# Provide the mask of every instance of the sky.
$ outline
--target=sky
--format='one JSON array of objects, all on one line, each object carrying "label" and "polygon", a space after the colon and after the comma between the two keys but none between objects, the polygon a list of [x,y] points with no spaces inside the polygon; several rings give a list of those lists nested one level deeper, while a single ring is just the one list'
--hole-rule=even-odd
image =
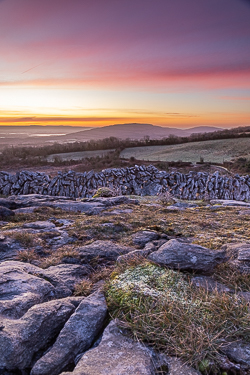
[{"label": "sky", "polygon": [[135,122],[182,128],[205,125],[218,126],[227,128],[250,125],[250,0],[79,0],[0,0],[0,125],[69,125],[90,127]]}]

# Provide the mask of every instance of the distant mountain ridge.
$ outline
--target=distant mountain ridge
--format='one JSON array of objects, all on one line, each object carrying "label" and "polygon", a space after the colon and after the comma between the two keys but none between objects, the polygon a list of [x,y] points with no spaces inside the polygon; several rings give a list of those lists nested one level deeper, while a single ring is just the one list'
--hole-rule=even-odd
[{"label": "distant mountain ridge", "polygon": [[83,141],[87,141],[93,139],[101,139],[110,137],[114,137],[122,139],[130,138],[131,139],[141,139],[146,136],[150,137],[152,139],[160,139],[171,135],[178,136],[188,136],[194,133],[198,133],[213,132],[218,130],[222,130],[222,128],[207,126],[203,126],[195,127],[188,129],[183,129],[164,127],[149,124],[131,123],[126,124],[119,124],[95,128],[88,130],[81,131],[70,134],[63,136],[57,137],[58,142],[66,139],[71,138],[70,140]]},{"label": "distant mountain ridge", "polygon": [[157,126],[158,125],[135,123],[130,123],[126,124],[119,124],[93,128],[87,127],[65,126],[43,126],[39,125],[23,126],[0,126],[0,150],[7,146],[41,146],[47,144],[52,144],[56,142],[61,143],[83,142],[93,140],[99,140],[111,137],[122,139],[131,138],[129,139],[139,140],[148,137],[151,139],[160,139],[168,137],[171,135],[181,137],[189,136],[194,133],[199,133],[212,132],[223,129],[217,127],[205,126],[194,127],[189,129],[182,129]]}]

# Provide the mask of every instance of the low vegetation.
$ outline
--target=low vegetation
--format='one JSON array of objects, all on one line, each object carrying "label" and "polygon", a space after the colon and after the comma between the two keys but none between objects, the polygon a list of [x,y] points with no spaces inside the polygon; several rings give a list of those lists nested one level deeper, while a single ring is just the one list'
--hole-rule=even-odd
[{"label": "low vegetation", "polygon": [[[148,262],[138,256],[118,265],[95,258],[88,265],[90,272],[88,276],[75,285],[74,296],[88,295],[105,282],[105,291],[111,316],[119,318],[135,338],[141,340],[165,353],[178,356],[201,371],[205,375],[222,375],[220,365],[222,346],[228,341],[243,340],[250,343],[250,324],[249,307],[245,300],[235,293],[250,291],[250,275],[242,274],[228,263],[219,265],[214,269],[213,279],[233,289],[232,293],[209,292],[205,289],[197,289],[191,282],[192,274],[173,271]],[[204,201],[195,201],[196,207],[189,207],[182,211],[172,210],[169,206],[176,201],[170,194],[151,197],[130,196],[140,201],[140,205],[122,205],[105,210],[104,214],[90,216],[74,212],[68,212],[57,209],[36,209],[34,213],[22,214],[9,218],[9,223],[2,227],[2,233],[20,242],[26,249],[19,252],[18,259],[25,262],[33,262],[43,268],[64,263],[81,264],[81,259],[77,248],[97,240],[111,240],[127,246],[133,246],[132,234],[140,230],[153,230],[170,238],[175,238],[218,250],[226,243],[250,243],[250,213],[239,207],[210,206]],[[19,230],[22,224],[39,220],[49,220],[61,229],[60,219],[72,220],[72,224],[65,229],[73,242],[53,250],[45,243],[52,238],[48,232],[41,232],[34,237],[33,234]],[[43,254],[36,250],[36,244],[42,244]]]},{"label": "low vegetation", "polygon": [[196,288],[191,284],[189,275],[165,269],[145,262],[139,265],[130,267],[121,273],[116,274],[108,284],[106,294],[111,315],[120,319],[126,327],[131,330],[135,338],[148,343],[169,355],[177,355],[204,373],[213,370],[214,374],[221,373],[219,369],[220,357],[220,349],[228,341],[243,340],[250,343],[250,317],[246,301],[232,294],[214,292],[209,294],[205,289]]},{"label": "low vegetation", "polygon": [[93,169],[96,170],[113,167],[117,168],[121,167],[132,166],[136,160],[137,165],[148,159],[156,165],[162,161],[165,163],[161,168],[166,170],[170,167],[177,167],[183,164],[198,163],[219,163],[235,172],[245,173],[250,171],[249,156],[250,127],[242,127],[234,129],[227,129],[210,133],[193,134],[188,137],[184,137],[170,136],[166,138],[155,140],[146,136],[140,140],[126,139],[124,140],[111,137],[99,140],[92,140],[85,142],[64,143],[35,147],[8,147],[2,150],[0,154],[0,162],[3,168],[23,168],[43,166],[48,168],[60,166],[65,168],[72,167],[80,172]]}]

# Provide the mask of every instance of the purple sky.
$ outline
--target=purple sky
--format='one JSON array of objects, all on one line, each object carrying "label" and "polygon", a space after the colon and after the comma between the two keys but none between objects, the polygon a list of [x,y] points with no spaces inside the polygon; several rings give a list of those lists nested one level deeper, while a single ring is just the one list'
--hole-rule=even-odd
[{"label": "purple sky", "polygon": [[[213,124],[227,127],[250,124],[250,0],[128,0],[124,1],[110,0],[1,0],[0,8],[0,123],[14,124],[33,123],[49,124],[72,123],[80,125],[92,126],[125,121],[149,122],[162,125],[183,127]],[[31,122],[21,119],[32,118]]]}]

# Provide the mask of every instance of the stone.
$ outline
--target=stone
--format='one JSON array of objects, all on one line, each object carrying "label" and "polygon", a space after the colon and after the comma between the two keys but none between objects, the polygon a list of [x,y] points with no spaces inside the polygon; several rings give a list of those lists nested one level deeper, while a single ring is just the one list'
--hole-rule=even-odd
[{"label": "stone", "polygon": [[62,373],[62,375],[107,375],[105,374],[114,375],[153,375],[159,366],[154,355],[153,351],[140,343],[134,341],[123,334],[121,329],[116,325],[120,322],[115,321],[111,321],[105,330],[102,337],[101,341],[98,346],[84,353],[72,373]]},{"label": "stone", "polygon": [[4,236],[1,240],[0,243],[0,262],[2,261],[15,259],[19,252],[19,251],[23,250],[23,248],[18,241],[15,240],[11,238],[7,237]]},{"label": "stone", "polygon": [[152,253],[148,256],[148,259],[160,265],[175,269],[207,273],[210,273],[216,265],[226,260],[226,255],[225,251],[215,251],[201,246],[188,243],[180,242],[174,239],[172,239],[163,245],[156,251]]},{"label": "stone", "polygon": [[4,219],[15,216],[15,213],[11,210],[6,207],[2,206],[0,206],[0,219]]},{"label": "stone", "polygon": [[105,241],[99,240],[87,245],[75,249],[77,252],[78,250],[82,263],[88,263],[95,258],[96,258],[101,261],[115,261],[120,255],[125,254],[135,249],[132,248],[123,246],[115,243],[111,241]]},{"label": "stone", "polygon": [[157,239],[159,238],[159,234],[157,232],[151,231],[138,231],[132,235],[133,244],[141,248],[143,248],[147,243]]},{"label": "stone", "polygon": [[206,289],[208,292],[212,292],[216,291],[220,293],[234,293],[234,290],[233,290],[225,285],[214,280],[213,279],[212,277],[204,276],[196,276],[191,279],[191,283],[197,287]]},{"label": "stone", "polygon": [[43,231],[50,231],[56,228],[55,224],[49,221],[37,221],[35,222],[27,223],[23,224],[23,228],[28,228]]},{"label": "stone", "polygon": [[224,206],[233,207],[243,207],[250,208],[250,202],[245,202],[234,200],[228,200],[214,199],[209,202],[212,204],[220,204]]},{"label": "stone", "polygon": [[97,292],[82,300],[82,301],[76,310],[71,316],[61,331],[55,343],[49,351],[40,359],[36,363],[31,371],[31,375],[59,375],[68,365],[73,364],[76,357],[79,353],[82,353],[89,349],[100,334],[103,329],[107,312],[106,302],[103,293]]},{"label": "stone", "polygon": [[66,297],[71,295],[71,290],[64,286],[64,284],[57,288],[48,281],[42,278],[42,270],[35,266],[16,261],[5,261],[0,264],[0,315],[12,318],[19,318],[27,312],[30,308],[36,304],[48,301],[52,299]]},{"label": "stone", "polygon": [[201,375],[201,373],[193,368],[185,364],[179,359],[175,357],[167,357],[166,360],[168,367],[168,371],[167,375]]},{"label": "stone", "polygon": [[241,369],[248,370],[250,370],[250,344],[248,344],[241,342],[234,342],[223,346],[221,349],[222,353],[226,354],[230,360],[231,360],[241,365]]},{"label": "stone", "polygon": [[229,258],[229,262],[233,267],[241,272],[246,274],[250,274],[250,244],[246,243],[230,243],[222,246],[222,250],[226,251],[227,257]]},{"label": "stone", "polygon": [[63,299],[39,304],[30,308],[22,318],[16,320],[14,319],[1,318],[0,344],[0,373],[3,373],[1,371],[24,371],[30,369],[35,356],[37,354],[42,350],[46,350],[52,341],[58,334],[67,320],[74,311],[75,307],[71,302],[66,299]]},{"label": "stone", "polygon": [[117,263],[119,264],[123,264],[128,262],[134,259],[147,258],[148,255],[152,252],[151,247],[150,249],[140,250],[135,250],[123,255],[120,255],[117,259]]},{"label": "stone", "polygon": [[59,288],[63,283],[66,287],[73,292],[75,284],[80,282],[84,277],[88,276],[91,271],[87,266],[72,264],[61,264],[56,266],[50,266],[49,268],[40,271],[40,275],[49,282],[57,288]]},{"label": "stone", "polygon": [[26,207],[13,210],[14,213],[17,214],[22,214],[33,213],[37,208],[38,210],[39,206],[35,206],[31,207]]}]

